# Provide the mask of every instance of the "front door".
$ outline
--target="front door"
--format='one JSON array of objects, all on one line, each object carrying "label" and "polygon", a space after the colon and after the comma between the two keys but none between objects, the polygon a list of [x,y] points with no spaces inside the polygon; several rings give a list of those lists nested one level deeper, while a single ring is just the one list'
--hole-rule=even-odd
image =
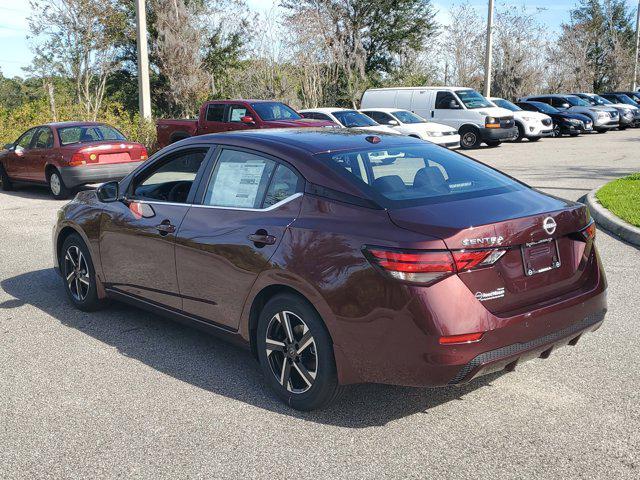
[{"label": "front door", "polygon": [[6,172],[11,179],[21,179],[25,181],[27,172],[27,160],[28,156],[34,136],[38,128],[32,128],[26,132],[17,140],[7,156],[6,167]]},{"label": "front door", "polygon": [[465,123],[466,111],[460,101],[452,92],[446,91],[438,91],[436,94],[434,109],[432,113],[432,120],[452,127],[458,129]]},{"label": "front door", "polygon": [[188,210],[203,168],[209,148],[186,148],[166,154],[136,175],[127,189],[125,201],[113,203],[105,212],[101,224],[101,235],[100,252],[105,280],[105,286],[109,289],[173,309],[180,310],[182,305],[177,283],[175,264],[175,244],[176,234]]},{"label": "front door", "polygon": [[221,149],[210,180],[202,191],[200,205],[194,205],[188,212],[181,225],[176,243],[176,260],[178,281],[183,301],[183,309],[188,314],[234,330],[238,327],[240,317],[246,298],[258,275],[265,267],[285,234],[287,226],[297,217],[301,207],[302,178],[291,167],[275,159],[238,149]]}]

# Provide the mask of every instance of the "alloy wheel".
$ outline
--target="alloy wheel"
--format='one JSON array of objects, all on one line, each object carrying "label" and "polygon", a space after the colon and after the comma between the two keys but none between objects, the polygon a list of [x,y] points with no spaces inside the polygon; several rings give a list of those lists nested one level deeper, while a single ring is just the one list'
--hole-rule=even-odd
[{"label": "alloy wheel", "polygon": [[279,383],[289,392],[299,394],[306,392],[313,386],[318,372],[318,359],[315,341],[306,323],[297,315],[289,311],[281,311],[273,316],[270,320],[266,332],[266,353],[268,363],[273,374]]},{"label": "alloy wheel", "polygon": [[553,129],[553,136],[556,137],[560,137],[561,135],[561,131],[560,126],[556,124]]},{"label": "alloy wheel", "polygon": [[65,267],[64,271],[68,288],[71,294],[75,300],[81,302],[85,300],[89,292],[90,286],[90,281],[88,265],[85,257],[79,247],[72,245],[65,252],[64,263]]},{"label": "alloy wheel", "polygon": [[475,133],[471,131],[467,132],[465,132],[462,137],[462,142],[465,147],[469,148],[475,145],[477,141],[477,137]]},{"label": "alloy wheel", "polygon": [[51,190],[54,195],[60,195],[61,191],[61,181],[57,173],[52,173],[50,177],[50,186]]}]

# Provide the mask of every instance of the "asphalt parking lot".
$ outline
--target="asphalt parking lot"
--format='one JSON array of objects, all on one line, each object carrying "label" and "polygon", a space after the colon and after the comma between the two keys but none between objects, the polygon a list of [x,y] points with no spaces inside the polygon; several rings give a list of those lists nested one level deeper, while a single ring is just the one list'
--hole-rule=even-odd
[{"label": "asphalt parking lot", "polygon": [[[528,362],[510,374],[494,374],[463,387],[420,389],[373,385],[354,386],[329,410],[305,414],[287,409],[266,390],[258,366],[249,353],[209,336],[118,303],[99,313],[87,314],[73,309],[66,300],[62,284],[51,268],[50,236],[56,210],[64,203],[52,200],[44,189],[23,188],[13,193],[0,192],[0,478],[111,478],[115,477],[226,478],[571,478],[637,478],[640,474],[640,322],[640,251],[599,230],[597,242],[609,280],[609,314],[603,327],[577,344],[554,352],[549,359]],[[549,139],[474,151],[470,154],[548,193],[575,200],[609,180],[640,169],[640,129],[574,138]]]}]

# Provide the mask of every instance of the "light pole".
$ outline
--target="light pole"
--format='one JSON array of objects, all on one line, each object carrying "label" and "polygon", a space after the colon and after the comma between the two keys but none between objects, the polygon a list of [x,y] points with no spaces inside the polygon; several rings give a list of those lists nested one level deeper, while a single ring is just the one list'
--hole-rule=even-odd
[{"label": "light pole", "polygon": [[637,87],[638,58],[639,53],[640,41],[640,0],[639,0],[638,4],[637,13],[636,30],[635,47],[634,68],[634,72],[632,82],[632,91],[636,91]]},{"label": "light pole", "polygon": [[493,16],[494,8],[494,0],[488,0],[488,11],[487,26],[486,41],[485,64],[484,91],[484,96],[486,97],[490,96],[492,63],[492,42],[493,44],[492,35]]},{"label": "light pole", "polygon": [[147,32],[146,15],[145,0],[136,0],[137,45],[137,52],[138,62],[137,66],[138,76],[139,98],[139,109],[141,117],[145,119],[151,119],[151,113],[150,87],[149,74],[148,48],[147,43]]}]

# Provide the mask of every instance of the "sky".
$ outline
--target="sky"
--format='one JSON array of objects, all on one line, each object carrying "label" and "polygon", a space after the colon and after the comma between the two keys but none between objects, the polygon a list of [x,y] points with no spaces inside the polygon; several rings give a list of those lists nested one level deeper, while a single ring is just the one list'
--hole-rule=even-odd
[{"label": "sky", "polygon": [[[22,68],[28,66],[32,58],[32,53],[29,47],[27,18],[31,12],[28,0],[0,0],[0,70],[5,77],[24,76]],[[579,0],[496,0],[496,4],[506,5],[520,8],[524,6],[528,11],[536,12],[539,8],[538,17],[539,21],[554,30],[558,29],[561,23],[568,20],[570,10]],[[433,0],[433,4],[438,11],[437,21],[445,24],[453,21],[448,14],[448,8],[460,1]],[[249,6],[254,10],[258,11],[271,9],[276,0],[248,0]],[[469,3],[480,10],[485,11],[487,4],[487,0],[470,0]],[[636,0],[626,0],[631,7],[636,5]]]}]

